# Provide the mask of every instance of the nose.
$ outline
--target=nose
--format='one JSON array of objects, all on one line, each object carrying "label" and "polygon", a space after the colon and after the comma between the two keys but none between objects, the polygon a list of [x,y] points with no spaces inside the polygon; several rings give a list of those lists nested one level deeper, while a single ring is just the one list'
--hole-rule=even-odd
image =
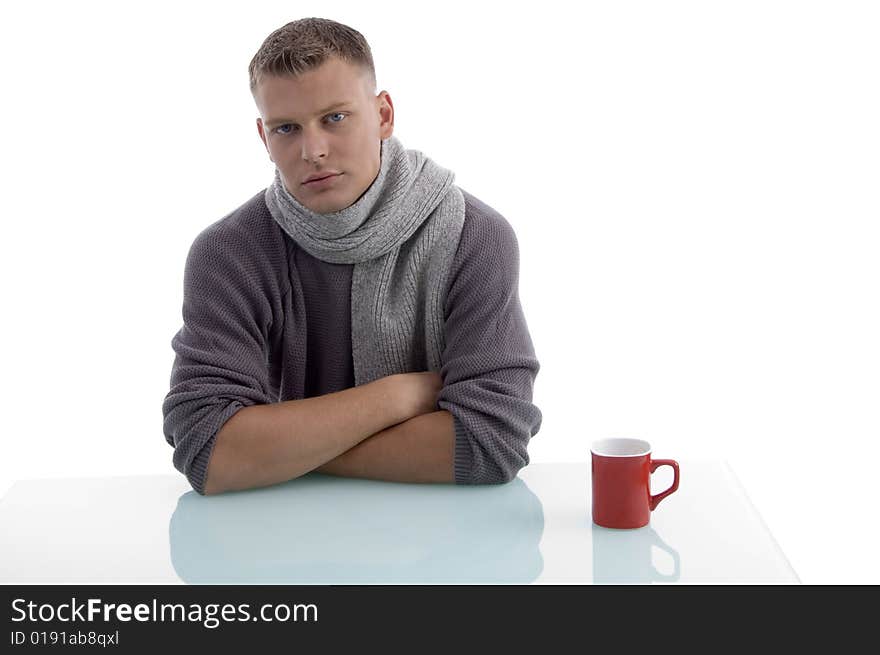
[{"label": "nose", "polygon": [[326,157],[327,153],[327,143],[320,133],[305,134],[304,130],[302,141],[302,158],[309,162],[317,162]]}]

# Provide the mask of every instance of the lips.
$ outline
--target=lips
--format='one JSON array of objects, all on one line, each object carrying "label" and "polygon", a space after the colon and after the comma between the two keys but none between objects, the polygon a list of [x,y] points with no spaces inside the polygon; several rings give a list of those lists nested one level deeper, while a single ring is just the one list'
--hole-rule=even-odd
[{"label": "lips", "polygon": [[321,176],[323,177],[313,178],[308,180],[303,184],[309,184],[330,178],[338,175],[340,174],[329,174],[325,175]]}]

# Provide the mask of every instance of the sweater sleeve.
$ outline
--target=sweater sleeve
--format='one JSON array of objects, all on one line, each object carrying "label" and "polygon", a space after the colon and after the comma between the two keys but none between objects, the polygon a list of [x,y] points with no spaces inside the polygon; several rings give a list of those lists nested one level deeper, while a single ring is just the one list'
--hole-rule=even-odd
[{"label": "sweater sleeve", "polygon": [[527,444],[540,428],[542,417],[540,410],[532,403],[532,388],[539,366],[518,296],[519,250],[514,230],[502,216],[480,202],[465,222],[454,262],[446,303],[444,356],[442,369],[443,385],[437,405],[453,414],[455,430],[454,474],[456,484],[480,484],[509,482],[529,462]]},{"label": "sweater sleeve", "polygon": [[182,315],[183,325],[170,342],[175,354],[170,381],[170,389],[163,402],[165,440],[174,448],[172,463],[187,479],[195,491],[203,495],[209,460],[214,446],[216,434],[228,419],[245,406],[272,402],[268,365],[269,352],[268,345],[273,305],[262,290],[259,258],[243,232],[214,224],[198,235],[191,246],[185,263]]}]

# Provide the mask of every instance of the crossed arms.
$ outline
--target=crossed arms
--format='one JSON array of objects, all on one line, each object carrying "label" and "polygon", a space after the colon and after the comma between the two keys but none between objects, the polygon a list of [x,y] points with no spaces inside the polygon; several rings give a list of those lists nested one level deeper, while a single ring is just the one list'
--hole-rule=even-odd
[{"label": "crossed arms", "polygon": [[226,422],[218,433],[209,464],[205,488],[205,495],[277,484],[314,470],[328,474],[403,482],[452,482],[455,439],[453,415],[447,410],[436,411],[436,401],[443,382],[438,373],[426,372],[393,375],[359,386],[317,397],[242,408]]}]

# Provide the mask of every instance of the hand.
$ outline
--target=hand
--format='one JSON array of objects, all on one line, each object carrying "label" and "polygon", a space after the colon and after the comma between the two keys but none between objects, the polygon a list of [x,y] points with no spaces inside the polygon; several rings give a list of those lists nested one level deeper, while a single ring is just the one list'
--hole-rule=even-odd
[{"label": "hand", "polygon": [[434,412],[438,410],[437,403],[438,397],[443,385],[442,376],[436,372],[415,372],[413,373],[404,373],[388,376],[393,385],[392,393],[405,417],[404,420],[423,414]]}]

